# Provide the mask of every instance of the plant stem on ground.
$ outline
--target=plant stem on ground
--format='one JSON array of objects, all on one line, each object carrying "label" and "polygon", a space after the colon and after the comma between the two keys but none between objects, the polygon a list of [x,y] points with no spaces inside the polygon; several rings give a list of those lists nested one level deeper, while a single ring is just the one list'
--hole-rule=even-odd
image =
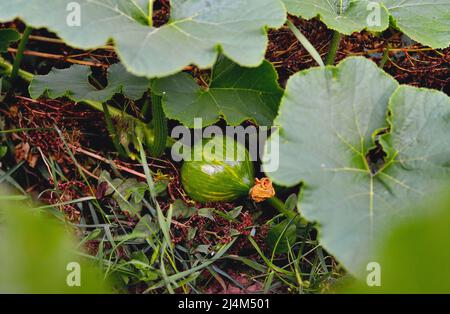
[{"label": "plant stem on ground", "polygon": [[334,65],[335,60],[340,43],[341,38],[341,34],[337,31],[334,31],[328,54],[326,60],[326,65]]},{"label": "plant stem on ground", "polygon": [[322,59],[319,53],[310,42],[301,32],[288,18],[287,23],[287,24],[290,29],[299,41],[312,57],[319,65],[320,66],[324,66],[323,60]]}]

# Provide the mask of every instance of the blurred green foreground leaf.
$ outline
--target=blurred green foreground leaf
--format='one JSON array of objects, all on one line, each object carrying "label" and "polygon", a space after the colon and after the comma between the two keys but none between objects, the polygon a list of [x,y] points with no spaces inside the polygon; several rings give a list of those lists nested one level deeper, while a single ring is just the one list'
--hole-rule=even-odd
[{"label": "blurred green foreground leaf", "polygon": [[[0,293],[105,293],[109,292],[100,271],[90,261],[82,259],[75,251],[75,243],[61,223],[45,214],[34,211],[28,208],[24,203],[12,200],[11,197],[3,197],[6,189],[0,185]],[[79,264],[79,281],[76,275]]]},{"label": "blurred green foreground leaf", "polygon": [[366,281],[354,282],[339,292],[353,293],[450,293],[450,194],[448,189],[441,193],[433,193],[434,200],[428,200],[417,206],[415,210],[419,210],[422,214],[413,219],[409,219],[403,222],[389,234],[381,244],[376,262],[380,264],[380,286],[369,286]]}]

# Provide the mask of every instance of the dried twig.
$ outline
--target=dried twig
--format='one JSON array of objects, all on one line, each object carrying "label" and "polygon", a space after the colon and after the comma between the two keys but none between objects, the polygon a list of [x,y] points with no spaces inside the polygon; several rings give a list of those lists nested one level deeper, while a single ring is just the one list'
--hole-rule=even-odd
[{"label": "dried twig", "polygon": [[[74,58],[61,55],[39,52],[29,50],[25,50],[24,53],[26,55],[35,56],[49,59],[53,59],[81,65],[106,68],[110,65],[99,63],[88,61],[74,59]],[[17,52],[17,49],[13,48],[8,48],[8,52],[15,53]]]}]

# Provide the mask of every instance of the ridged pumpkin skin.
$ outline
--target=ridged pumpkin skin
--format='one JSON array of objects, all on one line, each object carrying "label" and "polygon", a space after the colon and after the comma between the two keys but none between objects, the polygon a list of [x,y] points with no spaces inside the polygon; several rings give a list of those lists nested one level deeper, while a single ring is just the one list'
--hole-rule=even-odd
[{"label": "ridged pumpkin skin", "polygon": [[[194,200],[200,203],[226,201],[231,201],[241,197],[247,196],[254,183],[254,173],[253,164],[250,160],[249,152],[244,146],[228,137],[215,136],[213,139],[196,144],[195,149],[205,148],[205,145],[222,145],[223,149],[223,155],[228,158],[213,158],[209,151],[202,150],[201,156],[201,160],[185,161],[181,169],[181,180],[186,193]],[[242,153],[241,158],[237,158],[236,153],[227,151],[226,146],[226,141],[234,142],[235,151],[240,148]]]}]

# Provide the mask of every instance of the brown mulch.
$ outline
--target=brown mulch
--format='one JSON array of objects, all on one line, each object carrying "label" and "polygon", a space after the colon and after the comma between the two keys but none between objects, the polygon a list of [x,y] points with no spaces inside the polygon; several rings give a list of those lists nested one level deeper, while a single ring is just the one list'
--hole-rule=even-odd
[{"label": "brown mulch", "polygon": [[[401,83],[421,87],[432,88],[450,93],[450,47],[442,50],[430,49],[419,44],[410,43],[408,39],[399,32],[388,30],[379,37],[367,32],[357,33],[342,38],[336,61],[337,62],[349,56],[365,56],[379,63],[388,44],[396,50],[390,54],[390,59],[383,68]],[[286,26],[278,30],[270,30],[269,35],[269,45],[266,58],[274,64],[279,75],[280,84],[284,87],[289,77],[297,72],[317,65],[307,52],[298,41],[290,30]],[[291,16],[290,18],[325,59],[333,33],[321,22],[316,19],[308,21]]]}]

